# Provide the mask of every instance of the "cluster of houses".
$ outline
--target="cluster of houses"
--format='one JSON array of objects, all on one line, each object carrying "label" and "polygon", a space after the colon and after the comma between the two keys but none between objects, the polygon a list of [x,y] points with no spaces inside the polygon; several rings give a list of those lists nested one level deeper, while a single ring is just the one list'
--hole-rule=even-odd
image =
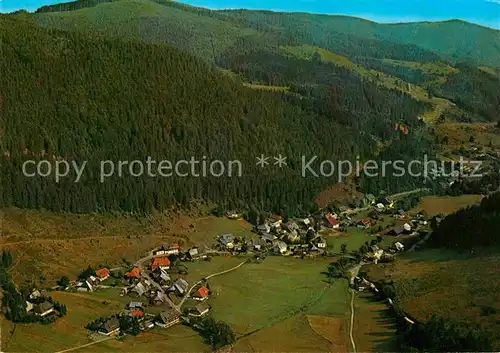
[{"label": "cluster of houses", "polygon": [[404,251],[405,247],[401,242],[395,242],[392,247],[387,250],[382,249],[377,245],[373,245],[368,248],[371,250],[364,255],[363,260],[367,262],[372,262],[376,264],[380,261],[391,258],[395,252],[400,252]]},{"label": "cluster of houses", "polygon": [[42,317],[46,317],[50,315],[56,315],[57,313],[56,309],[53,303],[43,296],[39,290],[34,289],[28,297],[26,301],[26,312],[35,314],[37,316]]},{"label": "cluster of houses", "polygon": [[319,233],[326,230],[334,231],[339,229],[339,223],[333,214],[327,213],[323,219],[311,217],[283,222],[282,217],[275,215],[269,217],[265,223],[255,227],[255,232],[259,235],[248,240],[238,238],[231,233],[227,233],[219,235],[218,240],[221,248],[228,251],[240,252],[244,249],[251,250],[257,252],[268,252],[283,255],[302,255],[306,254],[313,255],[319,254],[325,251],[326,247],[326,240]]},{"label": "cluster of houses", "polygon": [[[209,312],[210,307],[207,301],[211,293],[206,283],[201,283],[190,291],[191,287],[187,281],[176,273],[177,278],[172,279],[171,267],[179,260],[184,261],[203,259],[206,255],[198,248],[192,248],[186,252],[182,252],[178,244],[170,244],[153,250],[150,265],[146,268],[135,266],[125,273],[124,278],[126,285],[122,290],[121,295],[127,295],[134,298],[120,314],[108,318],[102,322],[97,331],[98,333],[109,336],[119,334],[120,330],[120,316],[127,315],[137,319],[141,330],[147,330],[156,326],[164,328],[170,327],[184,320],[189,323],[189,319],[205,317]],[[173,295],[179,298],[189,297],[194,304],[182,313],[179,309],[171,307],[167,295]],[[155,315],[146,312],[148,306],[159,306],[167,304],[168,308]]]},{"label": "cluster of houses", "polygon": [[397,226],[387,231],[391,235],[397,236],[406,235],[418,235],[418,231],[423,227],[427,226],[429,222],[425,219],[425,215],[420,211],[415,217],[408,215],[404,210],[400,209],[394,215],[395,219],[403,220],[406,222],[402,225]]},{"label": "cluster of houses", "polygon": [[[340,205],[337,213],[332,212],[300,219],[291,219],[284,222],[281,216],[273,215],[268,218],[265,223],[255,227],[255,231],[260,237],[246,240],[237,237],[231,233],[220,234],[217,239],[220,247],[226,251],[241,252],[246,249],[258,252],[265,252],[284,255],[309,256],[315,256],[326,252],[327,243],[322,235],[332,232],[339,232],[348,227],[370,228],[373,222],[369,218],[358,221],[351,219],[349,214],[353,211],[347,207]],[[394,208],[394,202],[387,199],[377,199],[372,195],[366,195],[365,204],[372,205],[377,212],[385,212]],[[233,219],[240,216],[235,212],[231,212],[225,215]]]},{"label": "cluster of houses", "polygon": [[185,316],[179,311],[173,308],[171,308],[164,310],[157,314],[151,314],[147,312],[147,304],[137,301],[131,301],[121,313],[107,318],[100,324],[96,331],[102,335],[109,336],[118,335],[120,332],[120,317],[127,316],[137,319],[141,331],[146,331],[155,327],[168,328],[177,324],[189,317],[194,318],[201,318],[208,314],[210,310],[210,306],[205,302],[201,302],[192,308],[187,310]]},{"label": "cluster of houses", "polygon": [[104,267],[95,270],[95,275],[90,275],[84,280],[80,280],[70,281],[68,288],[69,290],[73,289],[77,291],[82,291],[86,292],[88,291],[92,292],[96,290],[100,287],[101,283],[110,277],[110,270]]}]

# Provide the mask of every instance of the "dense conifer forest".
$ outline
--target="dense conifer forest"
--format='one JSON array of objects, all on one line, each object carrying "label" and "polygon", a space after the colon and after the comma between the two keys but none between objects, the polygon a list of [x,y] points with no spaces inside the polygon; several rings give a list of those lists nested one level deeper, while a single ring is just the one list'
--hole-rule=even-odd
[{"label": "dense conifer forest", "polygon": [[[186,207],[193,201],[210,201],[229,208],[250,208],[293,214],[309,212],[318,193],[338,182],[338,177],[301,177],[301,156],[336,162],[340,160],[409,160],[435,154],[435,141],[420,116],[434,107],[397,88],[367,77],[363,72],[324,58],[315,51],[311,60],[295,55],[283,55],[283,47],[292,51],[305,45],[338,54],[368,68],[386,58],[424,64],[443,63],[442,53],[411,42],[384,40],[387,28],[367,21],[345,17],[274,13],[265,11],[214,11],[192,7],[169,1],[122,0],[112,1],[90,0],[44,7],[35,14],[19,13],[0,16],[1,39],[0,114],[2,185],[12,185],[0,194],[0,205],[80,212],[120,210],[144,213],[176,206]],[[456,74],[443,81],[418,69],[384,64],[376,67],[377,77],[384,73],[432,87],[434,94],[448,98],[473,116],[494,120],[500,104],[495,76],[467,64],[457,64]],[[101,183],[99,178],[100,160],[146,162],[148,158],[174,161],[190,158],[227,161],[239,160],[243,167],[242,177],[154,177],[114,176]],[[57,182],[52,178],[22,176],[22,164],[31,159],[87,164],[78,184],[70,176]],[[423,186],[422,180],[411,176],[393,177],[390,166],[385,176],[356,178],[358,190],[376,194],[398,192]],[[271,158],[281,154],[289,159],[285,170],[274,167],[261,169],[254,164],[261,154]],[[437,35],[453,24],[447,23],[436,29]],[[394,129],[395,124],[407,126],[407,133]],[[488,51],[478,61],[490,60]]]},{"label": "dense conifer forest", "polygon": [[[427,108],[403,93],[390,90],[381,90],[352,73],[319,63],[290,62],[291,72],[282,72],[285,84],[299,83],[314,87],[315,93],[306,96],[249,89],[222,74],[214,67],[190,55],[164,45],[109,39],[104,36],[39,28],[28,21],[2,15],[2,76],[0,80],[2,127],[2,185],[12,185],[0,195],[2,205],[80,212],[115,210],[146,212],[178,204],[186,206],[193,200],[208,200],[234,207],[254,205],[264,209],[289,212],[308,211],[315,193],[338,181],[330,178],[301,178],[299,160],[302,155],[331,160],[369,158],[378,152],[376,140],[394,141],[382,152],[398,158],[406,158],[426,152],[430,147],[421,140],[427,133],[416,117]],[[100,160],[145,160],[149,155],[154,159],[188,159],[192,156],[224,160],[240,160],[245,168],[242,178],[152,178],[116,177],[100,184],[97,173]],[[20,173],[23,161],[33,159],[88,161],[86,172],[79,183],[73,183],[74,178],[66,178],[57,183],[51,178],[26,178]],[[255,157],[262,153],[271,157],[281,153],[291,159],[287,172],[275,169],[263,172],[255,167]],[[376,182],[372,188],[398,192],[420,181],[399,179],[398,184],[382,185]],[[394,120],[407,123],[415,131],[408,136],[392,130]],[[266,60],[256,58],[253,73],[267,69]],[[299,76],[306,70],[310,75]]]},{"label": "dense conifer forest", "polygon": [[439,226],[436,226],[431,238],[431,241],[434,245],[460,249],[470,249],[476,246],[492,246],[497,245],[499,240],[498,231],[498,227],[500,224],[500,193],[495,193],[488,197],[484,198],[480,204],[476,206],[472,206],[466,209],[462,209],[446,217],[440,222]]}]

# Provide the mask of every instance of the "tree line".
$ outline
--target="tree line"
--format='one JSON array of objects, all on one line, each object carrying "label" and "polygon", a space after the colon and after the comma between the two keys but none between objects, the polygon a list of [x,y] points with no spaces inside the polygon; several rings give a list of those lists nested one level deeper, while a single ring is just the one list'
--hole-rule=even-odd
[{"label": "tree line", "polygon": [[433,221],[434,228],[430,240],[432,245],[460,249],[470,249],[476,246],[493,246],[497,245],[499,240],[498,231],[500,224],[500,193],[496,193],[482,199],[480,204],[461,209],[454,213],[447,216],[438,224]]},{"label": "tree line", "polygon": [[[12,263],[13,257],[9,250],[3,250],[1,255],[0,264],[0,285],[3,293],[2,302],[2,311],[6,319],[16,323],[30,323],[39,322],[45,324],[56,322],[57,317],[65,316],[67,312],[66,306],[58,301],[54,301],[52,297],[43,295],[31,300],[29,297],[33,288],[27,285],[23,285],[19,290],[12,281],[8,270]],[[55,310],[57,310],[57,315],[39,316],[27,311],[27,299],[34,305],[40,304],[47,301],[52,304]]]}]

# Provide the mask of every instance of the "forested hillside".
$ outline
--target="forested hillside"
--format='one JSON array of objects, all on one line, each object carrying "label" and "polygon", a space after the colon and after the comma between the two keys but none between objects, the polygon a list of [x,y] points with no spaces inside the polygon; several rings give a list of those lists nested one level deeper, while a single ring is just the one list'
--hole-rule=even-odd
[{"label": "forested hillside", "polygon": [[[146,212],[200,200],[210,201],[229,207],[256,207],[277,212],[294,213],[310,210],[315,195],[338,182],[338,178],[301,177],[301,156],[331,161],[379,159],[408,161],[435,152],[435,138],[430,136],[422,117],[444,101],[433,100],[434,95],[446,98],[448,106],[457,103],[460,115],[470,119],[497,120],[500,107],[500,92],[496,89],[498,81],[492,70],[481,70],[472,64],[446,62],[441,52],[418,43],[384,39],[379,29],[392,27],[347,17],[275,13],[263,11],[213,11],[164,0],[88,0],[40,8],[36,14],[19,13],[1,16],[2,46],[0,89],[1,138],[0,143],[4,183],[14,185],[0,195],[1,205],[76,211],[120,210]],[[146,160],[150,156],[155,160],[207,159],[224,161],[239,160],[244,167],[243,176],[236,178],[152,178],[118,177],[99,183],[100,160]],[[23,161],[30,158],[88,163],[81,181],[74,184],[69,177],[58,183],[49,178],[26,178],[20,174]],[[396,192],[422,186],[422,180],[410,176],[393,178],[389,168],[385,177],[356,179],[358,188],[368,193]],[[286,171],[275,168],[264,171],[255,166],[255,158],[263,154],[270,157],[281,154],[289,158]],[[405,126],[405,130],[394,129],[395,124]]]},{"label": "forested hillside", "polygon": [[[340,55],[365,68],[384,75],[389,75],[420,86],[434,95],[451,100],[470,115],[470,119],[497,120],[500,107],[500,94],[498,88],[498,75],[480,70],[476,65],[500,66],[499,59],[500,37],[498,31],[457,21],[388,25],[383,25],[351,17],[241,10],[213,11],[165,0],[118,0],[112,1],[92,0],[42,7],[30,20],[47,27],[96,33],[171,45],[182,50],[190,52],[224,69],[236,71],[243,80],[266,85],[284,85],[290,81],[287,77],[300,82],[307,74],[303,71],[300,77],[295,77],[297,70],[288,55],[306,46],[328,51],[334,55]],[[332,59],[331,66],[343,66]],[[273,60],[272,65],[261,63],[265,60]]]},{"label": "forested hillside", "polygon": [[[147,212],[202,199],[233,207],[244,207],[252,204],[264,209],[293,213],[309,208],[316,193],[338,180],[327,178],[301,178],[300,173],[300,155],[330,160],[368,158],[377,152],[405,160],[432,150],[424,125],[417,118],[427,107],[401,92],[379,89],[355,74],[319,64],[302,68],[318,73],[303,81],[319,92],[311,95],[266,92],[247,88],[195,57],[168,46],[80,33],[41,28],[22,18],[3,15],[0,19],[2,48],[0,86],[2,185],[9,185],[0,195],[1,205],[81,212],[112,210]],[[165,159],[174,160],[207,157],[211,160],[240,160],[244,167],[242,178],[213,177],[187,178],[114,177],[103,183],[98,182],[99,160],[146,160],[148,156],[158,160]],[[74,183],[74,178],[66,178],[57,183],[51,178],[25,178],[21,172],[22,162],[28,159],[63,160],[88,164],[80,182]],[[420,181],[410,177],[392,182],[386,179],[366,181],[367,189],[397,191],[419,185]],[[255,166],[255,157],[262,153],[270,157],[281,153],[290,158],[288,170],[270,169],[264,172]],[[407,135],[393,130],[394,121],[405,122],[413,132]],[[335,71],[331,76],[323,77],[324,68]],[[376,141],[383,138],[386,146],[381,150]],[[283,76],[288,83],[298,72]],[[299,69],[303,63],[293,62]]]},{"label": "forested hillside", "polygon": [[[411,60],[434,60],[438,57],[455,62],[468,62],[473,64],[500,67],[500,38],[499,31],[457,20],[438,22],[424,22],[393,24],[380,24],[358,18],[300,13],[283,13],[268,11],[234,10],[214,11],[185,5],[169,0],[153,0],[153,2],[200,17],[220,20],[241,28],[251,28],[260,32],[264,31],[271,36],[277,36],[283,41],[309,42],[337,51],[368,57],[384,57],[390,57]],[[124,2],[121,0],[80,0],[75,2],[41,7],[39,13],[48,13],[68,11],[91,7],[110,2]],[[82,21],[94,22],[89,16]],[[106,6],[99,6],[101,12]],[[161,21],[161,13],[156,18]],[[44,22],[48,17],[41,17]],[[407,48],[403,52],[400,48]]]}]

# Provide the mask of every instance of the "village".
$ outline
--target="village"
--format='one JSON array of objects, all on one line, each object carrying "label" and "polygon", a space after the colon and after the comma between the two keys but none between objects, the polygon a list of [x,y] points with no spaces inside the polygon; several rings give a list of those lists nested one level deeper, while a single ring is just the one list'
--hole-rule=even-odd
[{"label": "village", "polygon": [[[429,222],[423,212],[410,212],[402,208],[405,202],[366,195],[365,205],[359,208],[351,208],[343,205],[308,217],[292,219],[270,214],[263,223],[256,226],[250,235],[242,237],[229,233],[218,234],[211,246],[201,245],[183,249],[178,243],[170,243],[151,250],[147,255],[126,267],[111,268],[102,266],[94,269],[90,267],[82,271],[77,280],[62,278],[52,290],[93,293],[112,287],[120,289],[120,296],[130,299],[122,310],[110,316],[98,318],[87,325],[90,339],[99,340],[105,337],[121,337],[127,334],[135,335],[156,327],[166,329],[180,323],[196,328],[211,312],[210,299],[211,293],[209,278],[229,272],[249,261],[262,261],[268,256],[286,256],[306,259],[318,257],[337,257],[358,258],[364,263],[374,263],[390,261],[400,252],[413,250],[429,233]],[[233,268],[190,282],[186,278],[189,264],[195,262],[209,262],[215,256],[220,257],[229,256],[241,258],[241,263]],[[338,253],[330,250],[329,241],[349,241],[349,236],[343,235],[349,229],[358,230],[367,239],[358,250],[347,250],[344,243]],[[57,312],[56,307],[50,301],[37,299],[27,304],[27,309],[43,316],[49,316]],[[367,283],[353,274],[350,285],[357,290],[363,290]],[[228,211],[225,216],[232,220],[241,220],[244,214]],[[34,289],[29,298],[41,298],[39,290]]]}]

